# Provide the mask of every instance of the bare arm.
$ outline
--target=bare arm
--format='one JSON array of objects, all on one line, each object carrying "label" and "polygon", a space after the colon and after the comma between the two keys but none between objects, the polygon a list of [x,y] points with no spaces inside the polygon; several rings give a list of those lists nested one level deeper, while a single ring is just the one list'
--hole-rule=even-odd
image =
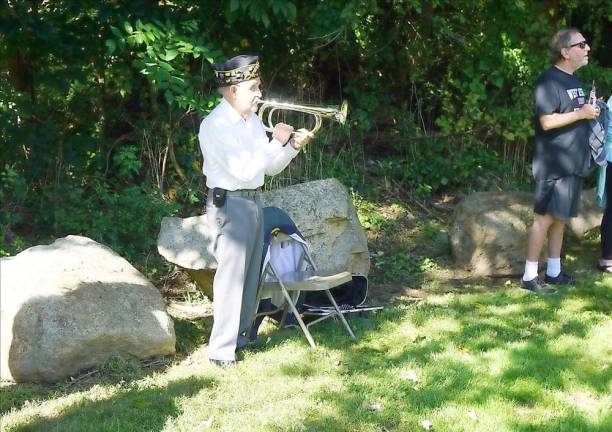
[{"label": "bare arm", "polygon": [[566,113],[556,113],[543,115],[539,117],[540,125],[544,131],[563,127],[583,119],[593,119],[597,117],[599,113],[599,109],[596,105],[586,104],[577,111]]}]

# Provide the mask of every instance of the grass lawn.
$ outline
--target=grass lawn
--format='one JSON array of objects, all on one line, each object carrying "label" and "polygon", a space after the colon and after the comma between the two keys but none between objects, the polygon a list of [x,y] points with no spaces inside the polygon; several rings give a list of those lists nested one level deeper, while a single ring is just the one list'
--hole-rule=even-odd
[{"label": "grass lawn", "polygon": [[[321,346],[313,350],[296,330],[279,330],[267,325],[257,345],[244,353],[244,359],[237,368],[222,370],[207,363],[205,345],[199,345],[167,367],[154,371],[116,365],[94,384],[72,385],[68,382],[57,386],[15,385],[1,388],[2,431],[194,431],[205,430],[244,431],[400,431],[424,430],[445,431],[612,431],[612,318],[612,278],[596,276],[553,297],[537,297],[521,291],[515,284],[488,290],[473,284],[466,293],[446,292],[441,285],[419,300],[399,299],[388,305],[382,313],[350,320],[360,339],[352,343],[336,321],[314,327],[314,336]],[[177,325],[179,337],[192,338],[199,333],[194,323],[183,322]]]},{"label": "grass lawn", "polygon": [[359,339],[351,342],[338,322],[326,322],[312,328],[318,348],[310,349],[304,337],[294,329],[277,330],[272,324],[265,325],[256,344],[240,355],[243,361],[235,368],[222,370],[208,363],[205,344],[210,327],[208,321],[176,321],[178,356],[156,369],[147,368],[138,363],[114,359],[95,375],[51,386],[3,384],[0,388],[1,431],[381,431],[589,431],[612,431],[612,277],[592,271],[597,245],[593,240],[571,250],[566,260],[570,268],[578,273],[581,282],[550,297],[538,297],[521,290],[517,283],[500,280],[460,280],[436,276],[435,270],[448,271],[448,255],[427,250],[427,237],[434,243],[438,237],[435,227],[421,227],[414,233],[418,248],[404,244],[396,251],[377,252],[382,246],[373,241],[373,277],[382,282],[392,269],[401,280],[392,287],[374,289],[374,303],[385,303],[384,312],[349,319]]}]

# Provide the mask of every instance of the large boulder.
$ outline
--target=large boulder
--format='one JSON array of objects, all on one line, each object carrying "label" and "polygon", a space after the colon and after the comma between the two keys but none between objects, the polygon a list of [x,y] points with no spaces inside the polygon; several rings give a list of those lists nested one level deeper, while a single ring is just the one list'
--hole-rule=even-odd
[{"label": "large boulder", "polygon": [[199,270],[216,270],[217,264],[212,251],[212,231],[208,224],[206,215],[186,218],[166,217],[162,219],[160,232],[157,239],[158,251],[165,259],[186,269]]},{"label": "large boulder", "polygon": [[175,336],[173,322],[167,314],[161,294],[147,279],[125,260],[108,248],[88,238],[77,236],[68,236],[48,245],[32,247],[15,256],[0,260],[1,328],[1,377],[20,382],[53,382],[75,374],[80,370],[102,364],[114,355],[125,355],[144,358],[175,353]]},{"label": "large boulder", "polygon": [[185,269],[203,292],[211,299],[213,298],[212,283],[217,264],[212,251],[213,242],[212,231],[208,224],[206,215],[186,218],[163,217],[157,242],[158,252],[168,261]]},{"label": "large boulder", "polygon": [[[354,274],[367,276],[370,265],[366,234],[360,224],[348,190],[341,183],[334,179],[327,179],[300,184],[263,193],[262,202],[264,206],[277,206],[289,214],[310,245],[310,249],[321,272],[336,272],[348,270]],[[167,260],[187,269],[198,285],[207,295],[212,296],[212,276],[217,265],[211,252],[212,237],[205,216],[184,219],[169,217],[163,219],[158,240],[158,251]]]},{"label": "large boulder", "polygon": [[348,190],[337,179],[324,179],[295,185],[270,191],[263,194],[262,199],[264,206],[274,206],[282,209],[287,212],[310,245],[310,249],[321,272],[332,272],[349,271],[354,274],[367,276],[370,266],[370,261],[366,235],[357,217],[357,213]]},{"label": "large boulder", "polygon": [[[523,274],[528,235],[533,219],[533,194],[528,192],[478,192],[468,196],[455,208],[454,221],[450,233],[451,250],[456,265],[481,276],[515,276]],[[577,238],[581,238],[588,231],[598,226],[601,220],[601,210],[594,202],[594,190],[583,191],[579,216],[571,221],[569,225],[570,232]],[[540,260],[543,263],[547,254],[547,246],[545,243]]]},{"label": "large boulder", "polygon": [[571,233],[578,239],[582,239],[587,232],[600,226],[603,214],[603,209],[598,206],[596,199],[596,191],[594,187],[593,189],[583,191],[581,197],[580,211],[577,217],[570,220],[569,227]]}]

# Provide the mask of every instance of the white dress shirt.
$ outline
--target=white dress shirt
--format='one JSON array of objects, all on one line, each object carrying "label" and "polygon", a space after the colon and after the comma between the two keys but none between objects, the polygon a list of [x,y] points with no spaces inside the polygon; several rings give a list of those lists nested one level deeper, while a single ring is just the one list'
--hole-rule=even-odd
[{"label": "white dress shirt", "polygon": [[220,102],[200,124],[199,137],[200,146],[203,156],[203,165],[202,170],[206,178],[206,183],[209,188],[219,187],[227,190],[248,189],[255,189],[264,185],[264,175],[275,175],[282,171],[299,152],[290,145],[282,146],[280,142],[275,139],[269,140],[258,116],[252,113],[245,119],[224,99]]}]

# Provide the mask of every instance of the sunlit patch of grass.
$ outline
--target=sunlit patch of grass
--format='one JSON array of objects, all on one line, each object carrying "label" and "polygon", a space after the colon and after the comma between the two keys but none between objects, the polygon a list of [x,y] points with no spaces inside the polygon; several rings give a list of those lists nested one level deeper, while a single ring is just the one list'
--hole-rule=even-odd
[{"label": "sunlit patch of grass", "polygon": [[565,404],[565,405],[581,412],[585,415],[596,417],[608,411],[612,405],[612,394],[604,395],[597,395],[587,389],[577,389],[567,392],[554,392],[553,396],[557,398],[559,402]]},{"label": "sunlit patch of grass", "polygon": [[136,370],[125,382],[105,382],[76,391],[21,385],[3,388],[3,430],[105,431],[110,430],[213,431],[390,431],[423,430],[426,423],[435,431],[611,431],[612,358],[611,279],[605,277],[600,280],[588,280],[553,297],[534,297],[517,288],[461,293],[441,285],[439,291],[416,302],[394,304],[380,313],[348,318],[359,339],[351,342],[339,322],[330,321],[311,328],[318,347],[312,350],[298,329],[278,329],[272,322],[265,323],[257,343],[240,355],[243,360],[235,369],[220,369],[210,364],[197,327],[182,324],[179,336],[185,338],[183,355],[165,369],[150,373]]}]

